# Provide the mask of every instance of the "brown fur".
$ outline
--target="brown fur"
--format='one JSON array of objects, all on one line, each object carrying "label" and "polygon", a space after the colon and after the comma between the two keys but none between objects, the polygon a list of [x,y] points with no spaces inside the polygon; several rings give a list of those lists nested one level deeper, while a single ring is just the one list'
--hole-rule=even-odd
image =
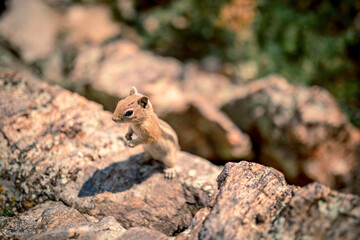
[{"label": "brown fur", "polygon": [[[178,139],[176,134],[169,124],[158,118],[148,98],[142,94],[138,94],[136,88],[134,87],[130,90],[130,95],[124,99],[119,101],[112,117],[113,121],[120,123],[129,123],[129,128],[125,138],[127,139],[129,147],[134,147],[140,144],[144,144],[145,152],[151,156],[152,158],[163,162],[165,166],[165,176],[171,178],[174,173],[174,169],[176,162],[177,154],[179,150]],[[138,137],[134,139],[133,138],[134,133]]]}]

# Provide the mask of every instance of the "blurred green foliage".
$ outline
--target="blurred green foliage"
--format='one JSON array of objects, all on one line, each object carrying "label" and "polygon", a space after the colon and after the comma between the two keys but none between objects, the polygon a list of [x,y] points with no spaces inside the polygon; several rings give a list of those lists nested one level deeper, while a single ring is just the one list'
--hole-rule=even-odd
[{"label": "blurred green foliage", "polygon": [[339,101],[343,108],[355,125],[360,126],[360,1],[350,0],[337,1],[333,0],[273,1],[257,0],[229,0],[219,1],[205,0],[201,1],[189,0],[118,0],[129,8],[119,14],[122,20],[135,27],[141,38],[145,47],[161,54],[173,56],[181,60],[196,59],[200,60],[207,56],[215,57],[224,63],[230,63],[238,69],[246,69],[246,64],[251,61],[254,74],[247,74],[251,80],[273,73],[281,74],[291,81],[302,84],[311,85],[319,85],[329,90]]},{"label": "blurred green foliage", "polygon": [[336,96],[345,111],[356,125],[360,127],[360,8],[360,2],[348,0],[340,1],[316,1],[312,0],[298,1],[267,1],[259,0],[257,17],[254,22],[253,29],[256,36],[256,51],[249,53],[248,57],[256,60],[259,65],[259,76],[271,73],[280,73],[290,80],[309,85],[319,85],[324,87]]},{"label": "blurred green foliage", "polygon": [[220,9],[229,1],[219,1],[205,0],[201,1],[187,0],[156,0],[152,1],[135,1],[133,8],[137,14],[130,18],[130,22],[134,22],[144,42],[144,46],[160,54],[173,56],[181,60],[194,59],[199,59],[209,54],[214,55],[223,60],[229,60],[234,61],[236,56],[234,56],[236,35],[228,29],[216,24]]}]

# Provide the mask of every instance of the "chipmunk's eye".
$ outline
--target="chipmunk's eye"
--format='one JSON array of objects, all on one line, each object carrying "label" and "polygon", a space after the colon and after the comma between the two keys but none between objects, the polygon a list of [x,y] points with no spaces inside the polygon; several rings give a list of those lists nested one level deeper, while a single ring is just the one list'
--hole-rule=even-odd
[{"label": "chipmunk's eye", "polygon": [[131,110],[127,111],[124,115],[125,116],[131,116],[133,114],[133,110]]}]

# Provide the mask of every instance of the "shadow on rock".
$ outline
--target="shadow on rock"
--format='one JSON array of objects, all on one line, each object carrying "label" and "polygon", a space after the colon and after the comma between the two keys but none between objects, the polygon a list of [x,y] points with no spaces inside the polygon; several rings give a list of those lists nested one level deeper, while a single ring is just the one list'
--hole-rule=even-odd
[{"label": "shadow on rock", "polygon": [[125,191],[131,188],[135,184],[139,184],[148,179],[151,175],[155,173],[159,173],[163,171],[160,163],[154,160],[149,161],[145,163],[140,163],[144,157],[144,153],[143,153],[132,156],[128,160],[114,163],[107,167],[101,170],[96,170],[91,178],[86,181],[79,192],[78,197],[83,197],[94,196],[101,193],[106,192],[110,192],[114,193],[121,192]]}]

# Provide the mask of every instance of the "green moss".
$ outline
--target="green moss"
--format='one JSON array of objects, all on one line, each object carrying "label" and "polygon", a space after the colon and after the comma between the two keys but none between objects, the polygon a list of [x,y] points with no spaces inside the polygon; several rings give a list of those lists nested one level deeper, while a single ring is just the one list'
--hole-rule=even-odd
[{"label": "green moss", "polygon": [[11,207],[0,207],[0,216],[10,217],[14,215],[14,213]]},{"label": "green moss", "polygon": [[2,185],[0,183],[0,216],[10,217],[14,215],[13,209],[13,205],[15,202],[15,201],[13,198],[12,204],[5,204],[3,199],[2,196],[4,193]]}]

